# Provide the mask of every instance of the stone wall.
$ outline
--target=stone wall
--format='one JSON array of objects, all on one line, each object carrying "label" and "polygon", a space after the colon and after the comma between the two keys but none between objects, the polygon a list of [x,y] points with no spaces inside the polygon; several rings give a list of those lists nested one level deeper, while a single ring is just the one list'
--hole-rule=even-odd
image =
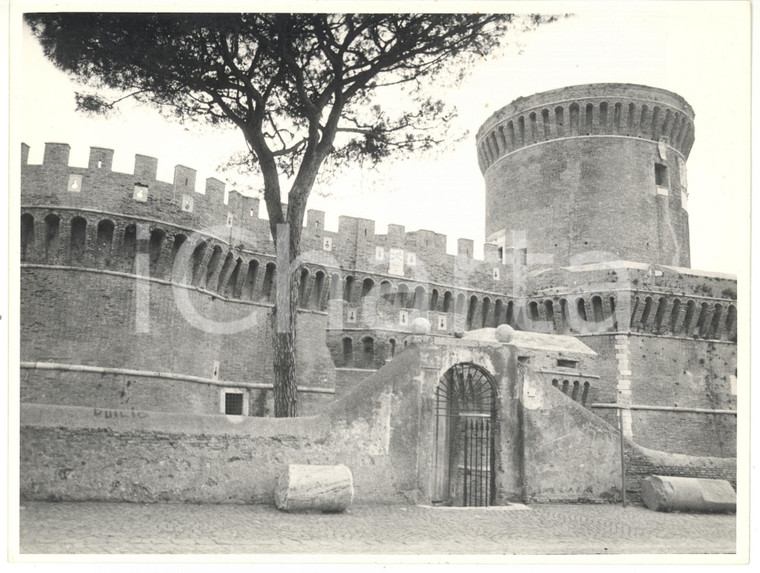
[{"label": "stone wall", "polygon": [[620,498],[621,480],[619,457],[619,433],[611,426],[527,368],[520,368],[523,379],[522,398],[524,408],[522,414],[524,461],[524,498],[526,502],[555,502],[614,501]]},{"label": "stone wall", "polygon": [[21,408],[21,494],[24,499],[95,500],[152,502],[175,501],[230,503],[272,503],[276,478],[288,463],[315,464],[346,464],[354,474],[357,503],[431,502],[436,479],[437,423],[436,389],[444,372],[456,364],[473,364],[488,372],[494,383],[497,404],[493,475],[495,488],[494,503],[558,501],[609,501],[618,498],[617,432],[517,360],[522,351],[517,346],[484,341],[416,337],[415,343],[313,416],[279,419],[146,411],[135,408],[110,409],[24,403]]},{"label": "stone wall", "polygon": [[225,503],[272,503],[277,477],[289,463],[312,464],[345,464],[353,471],[357,503],[414,501],[416,487],[415,408],[393,398],[394,387],[402,392],[415,386],[413,379],[419,369],[417,351],[405,353],[373,377],[316,416],[293,418],[257,418],[234,416],[215,416],[29,404],[21,405],[21,494],[23,499],[125,501],[143,502],[174,501]]}]

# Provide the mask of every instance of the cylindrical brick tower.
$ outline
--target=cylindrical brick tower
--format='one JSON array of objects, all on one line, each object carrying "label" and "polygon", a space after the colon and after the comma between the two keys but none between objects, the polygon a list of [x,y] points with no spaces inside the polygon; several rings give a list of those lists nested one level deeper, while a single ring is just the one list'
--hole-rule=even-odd
[{"label": "cylindrical brick tower", "polygon": [[486,185],[486,241],[512,247],[513,234],[524,235],[529,253],[554,255],[554,263],[566,265],[607,260],[622,260],[690,267],[687,202],[686,161],[694,141],[694,111],[683,98],[667,90],[632,84],[588,84],[549,91],[518,99],[493,114],[482,126],[477,135],[478,160]]}]

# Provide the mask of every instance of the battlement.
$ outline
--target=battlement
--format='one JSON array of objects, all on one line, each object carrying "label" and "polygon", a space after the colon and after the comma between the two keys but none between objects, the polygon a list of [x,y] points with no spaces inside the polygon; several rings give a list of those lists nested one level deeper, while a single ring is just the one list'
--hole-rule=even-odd
[{"label": "battlement", "polygon": [[255,225],[259,211],[259,199],[245,196],[234,190],[226,191],[224,182],[212,177],[207,179],[202,193],[196,192],[196,170],[182,165],[176,165],[172,184],[157,180],[158,159],[143,155],[135,155],[133,174],[112,171],[114,150],[91,146],[87,168],[69,166],[70,146],[65,143],[46,143],[42,165],[28,165],[29,146],[22,144],[22,197],[25,203],[52,204],[63,207],[100,209],[112,213],[160,218],[181,226],[196,228],[216,226]]},{"label": "battlement", "polygon": [[[568,332],[571,322],[585,324],[592,315],[599,324],[614,313],[615,299],[631,298],[633,318],[622,318],[616,327],[663,334],[666,312],[671,333],[689,337],[698,325],[701,337],[734,336],[736,278],[677,267],[622,261],[561,267],[559,261],[529,253],[524,236],[513,236],[513,245],[485,244],[483,260],[473,258],[474,241],[459,238],[456,255],[446,253],[446,236],[429,230],[406,231],[402,225],[389,224],[385,234],[376,234],[373,219],[339,216],[337,231],[325,229],[325,212],[308,210],[302,240],[301,307],[338,314],[346,324],[366,327],[381,316],[383,326],[408,331],[415,316],[425,316],[436,324],[436,331],[452,332],[525,320],[533,330],[547,326],[552,332]],[[113,150],[92,147],[87,169],[68,166],[70,146],[53,142],[46,146],[43,165],[27,165],[28,147],[22,145],[22,260],[29,263],[102,269],[124,273],[136,272],[135,253],[148,254],[150,277],[185,283],[233,299],[270,304],[274,300],[276,260],[268,222],[258,217],[259,200],[226,190],[223,180],[206,178],[205,194],[195,193],[196,170],[182,165],[175,166],[173,183],[156,181],[157,159],[137,154],[133,174],[112,172]],[[202,233],[193,242],[185,268],[177,269],[178,253],[194,230]],[[689,321],[695,324],[679,330],[675,323],[690,303]],[[365,301],[373,295],[386,303],[368,312]],[[452,316],[439,321],[441,314]]]},{"label": "battlement", "polygon": [[519,149],[542,142],[563,138],[601,135],[636,138],[658,142],[663,141],[687,158],[694,142],[694,111],[686,101],[676,94],[662,89],[632,84],[589,84],[558,89],[518,98],[492,115],[480,128],[477,135],[477,148],[479,165],[483,173],[498,159]]},{"label": "battlement", "polygon": [[[136,153],[132,174],[112,171],[114,152],[110,149],[91,147],[87,167],[69,166],[70,146],[64,143],[46,143],[42,164],[28,164],[29,146],[22,144],[21,204],[32,222],[37,219],[38,233],[46,216],[40,209],[55,213],[63,229],[76,217],[82,218],[92,234],[106,220],[116,224],[116,234],[129,227],[132,220],[148,222],[150,229],[162,229],[168,237],[180,234],[186,236],[197,230],[240,250],[274,257],[274,251],[268,220],[259,217],[260,200],[226,189],[225,181],[212,177],[207,178],[202,192],[196,192],[197,170],[183,165],[175,165],[173,180],[169,182],[157,180],[158,159]],[[510,252],[492,244],[485,244],[483,260],[474,258],[474,240],[459,238],[457,253],[447,254],[447,235],[428,230],[407,231],[403,225],[389,224],[385,233],[377,233],[375,220],[340,215],[337,230],[325,228],[325,212],[311,209],[307,213],[302,238],[303,259],[334,268],[365,270],[372,273],[431,282],[450,283],[455,275],[463,285],[476,282],[482,290],[501,291],[512,276],[505,268],[513,262]]]},{"label": "battlement", "polygon": [[[158,158],[136,154],[132,174],[112,171],[114,150],[91,146],[87,168],[69,166],[70,146],[66,143],[46,143],[42,165],[28,164],[29,146],[21,143],[22,174],[21,196],[23,205],[95,210],[110,214],[130,216],[160,221],[189,230],[201,231],[210,227],[240,228],[250,232],[238,235],[242,238],[254,236],[256,244],[247,244],[243,239],[242,246],[259,251],[267,250],[271,241],[268,221],[259,218],[260,200],[226,188],[225,182],[213,177],[207,178],[202,193],[196,191],[196,169],[182,165],[175,166],[172,183],[157,180]],[[303,239],[306,250],[321,250],[337,253],[340,262],[356,264],[357,256],[379,260],[387,259],[390,249],[396,249],[422,257],[446,256],[446,235],[428,230],[408,231],[401,225],[389,224],[386,234],[375,234],[375,221],[359,217],[339,216],[337,231],[325,229],[325,212],[311,209],[307,213]],[[474,259],[474,240],[460,239],[456,255],[477,262],[499,263],[498,246],[486,244],[484,261]]]}]

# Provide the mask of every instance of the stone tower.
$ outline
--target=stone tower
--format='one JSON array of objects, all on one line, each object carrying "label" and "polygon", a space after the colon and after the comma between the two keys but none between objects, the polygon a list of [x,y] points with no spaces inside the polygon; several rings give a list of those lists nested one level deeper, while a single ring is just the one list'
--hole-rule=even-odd
[{"label": "stone tower", "polygon": [[686,161],[694,141],[694,111],[683,98],[667,90],[632,84],[589,84],[558,89],[519,98],[493,114],[482,126],[477,135],[478,161],[486,183],[486,241],[506,247],[513,246],[513,237],[523,237],[529,253],[553,255],[553,263],[564,265],[616,260],[690,267],[686,171]]}]

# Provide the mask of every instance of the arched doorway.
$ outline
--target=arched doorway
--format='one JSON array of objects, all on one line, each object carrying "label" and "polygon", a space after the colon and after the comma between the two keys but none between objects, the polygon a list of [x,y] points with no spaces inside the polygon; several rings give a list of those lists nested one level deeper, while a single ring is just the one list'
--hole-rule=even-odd
[{"label": "arched doorway", "polygon": [[461,363],[453,366],[442,377],[436,390],[436,433],[433,492],[432,501],[437,504],[460,506],[492,506],[494,495],[494,486],[496,411],[496,392],[494,380],[483,368],[471,363]]}]

